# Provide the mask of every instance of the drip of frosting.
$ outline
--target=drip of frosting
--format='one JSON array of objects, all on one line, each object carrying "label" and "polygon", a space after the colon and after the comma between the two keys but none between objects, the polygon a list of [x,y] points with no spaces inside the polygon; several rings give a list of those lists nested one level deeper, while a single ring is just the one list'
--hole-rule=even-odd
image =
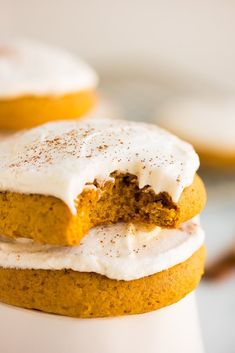
[{"label": "drip of frosting", "polygon": [[160,119],[160,123],[165,127],[194,144],[199,150],[206,151],[213,151],[219,154],[223,153],[227,154],[235,152],[235,104],[233,99],[229,98],[225,99],[187,98],[186,97],[168,103],[159,114]]},{"label": "drip of frosting", "polygon": [[0,266],[6,268],[55,270],[70,269],[81,272],[95,272],[117,280],[132,280],[144,277],[165,270],[186,260],[194,254],[202,245],[204,241],[204,233],[199,224],[198,219],[193,219],[181,225],[179,229],[170,230],[162,229],[158,227],[151,229],[145,229],[133,224],[118,223],[118,224],[106,226],[101,226],[91,229],[87,236],[83,239],[79,246],[69,247],[62,247],[47,245],[36,244],[31,240],[23,238],[14,239],[2,236],[0,238]]},{"label": "drip of frosting", "polygon": [[84,188],[96,180],[104,181],[109,179],[112,172],[130,173],[138,177],[139,187],[142,188],[147,185],[153,189],[155,193],[166,192],[172,197],[173,201],[177,202],[184,188],[191,185],[196,171],[199,165],[199,159],[192,146],[156,126],[143,123],[129,122],[123,120],[97,119],[84,119],[76,121],[65,121],[46,124],[27,131],[14,134],[0,142],[0,190],[31,194],[51,195],[64,201],[70,208],[72,213],[76,214],[75,201],[78,195],[82,193]]},{"label": "drip of frosting", "polygon": [[97,86],[98,79],[96,74],[93,69],[80,59],[61,49],[32,41],[22,40],[8,40],[10,41],[0,42],[0,95],[1,99],[6,98],[13,98],[28,95],[42,96],[49,95],[58,95],[93,89]]}]

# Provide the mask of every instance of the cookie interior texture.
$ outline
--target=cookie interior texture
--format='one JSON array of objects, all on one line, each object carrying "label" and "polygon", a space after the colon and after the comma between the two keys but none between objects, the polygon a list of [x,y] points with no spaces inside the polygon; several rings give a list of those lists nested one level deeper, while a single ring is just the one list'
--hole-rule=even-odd
[{"label": "cookie interior texture", "polygon": [[203,246],[191,256],[191,257],[182,263],[156,274],[131,281],[117,281],[95,273],[76,272],[71,270],[25,270],[0,268],[0,301],[9,304],[25,308],[41,310],[41,311],[75,317],[86,318],[118,316],[123,315],[138,314],[156,310],[174,303],[180,300],[195,288],[198,284],[203,273],[205,257],[205,247]]},{"label": "cookie interior texture", "polygon": [[0,232],[6,236],[31,238],[38,242],[42,243],[60,245],[72,245],[79,244],[80,240],[87,234],[90,228],[103,224],[104,225],[120,222],[135,222],[159,226],[165,228],[176,228],[182,223],[192,218],[200,212],[204,206],[206,198],[204,186],[200,178],[196,174],[193,184],[185,189],[182,194],[178,203],[176,205],[167,193],[155,194],[151,188],[145,187],[139,190],[137,177],[132,175],[113,173],[114,181],[108,181],[102,185],[95,182],[96,188],[85,189],[76,201],[77,214],[73,215],[70,210],[64,202],[54,197],[33,194],[29,195],[9,192],[4,192],[0,193]]},{"label": "cookie interior texture", "polygon": [[54,95],[42,97],[33,96],[27,96],[11,99],[0,99],[0,128],[6,130],[18,130],[26,128],[30,128],[44,123],[49,121],[76,118],[82,116],[95,106],[97,99],[96,95],[94,91],[82,91],[80,92],[63,95]]}]

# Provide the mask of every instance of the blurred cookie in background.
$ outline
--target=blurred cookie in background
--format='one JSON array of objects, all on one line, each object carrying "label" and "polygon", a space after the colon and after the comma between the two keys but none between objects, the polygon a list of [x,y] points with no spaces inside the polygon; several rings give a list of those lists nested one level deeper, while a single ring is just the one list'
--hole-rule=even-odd
[{"label": "blurred cookie in background", "polygon": [[187,141],[193,144],[200,156],[203,165],[207,167],[215,167],[227,170],[235,170],[235,98],[213,98],[185,97],[172,100],[170,100],[161,107],[155,115],[155,119],[162,127],[166,128]]},{"label": "blurred cookie in background", "polygon": [[55,120],[76,118],[82,116],[90,110],[96,105],[96,89],[98,82],[98,76],[92,68],[79,58],[62,49],[33,41],[21,39],[0,41],[0,129],[9,130],[17,130],[32,127],[51,120]]}]

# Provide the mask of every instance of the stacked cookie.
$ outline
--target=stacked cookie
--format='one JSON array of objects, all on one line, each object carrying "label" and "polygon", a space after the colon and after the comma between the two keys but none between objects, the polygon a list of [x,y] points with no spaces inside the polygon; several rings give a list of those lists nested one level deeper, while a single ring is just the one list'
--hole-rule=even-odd
[{"label": "stacked cookie", "polygon": [[204,261],[204,235],[197,216],[203,208],[206,198],[204,186],[196,171],[199,165],[198,157],[191,146],[156,126],[119,120],[82,119],[78,121],[64,121],[46,124],[11,136],[0,142],[0,231],[2,235],[0,239],[0,300],[8,304],[76,317],[104,317],[148,312],[177,302],[196,287],[203,273]]},{"label": "stacked cookie", "polygon": [[58,48],[31,41],[21,40],[9,40],[4,42],[0,42],[0,129],[11,130],[15,130],[32,127],[51,120],[67,119],[76,118],[82,116],[95,106],[96,102],[96,88],[98,80],[96,73],[86,63],[67,52]]}]

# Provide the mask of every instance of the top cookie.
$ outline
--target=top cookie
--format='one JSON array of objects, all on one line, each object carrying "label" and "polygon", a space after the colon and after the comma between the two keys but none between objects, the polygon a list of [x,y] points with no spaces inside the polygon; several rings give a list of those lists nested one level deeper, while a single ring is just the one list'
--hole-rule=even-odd
[{"label": "top cookie", "polygon": [[93,106],[95,101],[94,92],[96,88],[98,80],[97,76],[93,69],[80,59],[61,49],[32,41],[22,40],[11,40],[0,43],[0,128],[11,129],[16,129],[30,127],[47,121],[52,120],[76,117],[87,111]]},{"label": "top cookie", "polygon": [[79,121],[66,121],[46,124],[28,131],[16,134],[0,142],[0,231],[3,235],[28,237],[45,243],[71,245],[77,244],[92,226],[120,221],[132,221],[158,225],[162,227],[174,228],[200,212],[205,202],[205,192],[202,182],[195,175],[199,165],[199,159],[192,147],[164,130],[152,125],[135,122],[87,119]]}]

